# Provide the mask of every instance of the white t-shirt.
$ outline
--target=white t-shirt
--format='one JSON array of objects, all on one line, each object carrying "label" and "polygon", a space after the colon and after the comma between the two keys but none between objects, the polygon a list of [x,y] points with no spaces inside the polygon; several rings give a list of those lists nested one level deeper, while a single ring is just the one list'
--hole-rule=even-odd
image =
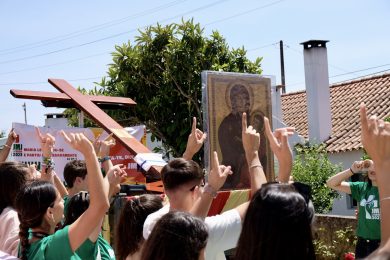
[{"label": "white t-shirt", "polygon": [[6,253],[14,256],[18,256],[19,234],[19,226],[20,222],[19,221],[18,214],[13,208],[7,207],[1,212],[0,217],[0,250]]},{"label": "white t-shirt", "polygon": [[[219,215],[214,216],[205,218],[205,223],[208,228],[209,236],[205,252],[205,256],[206,260],[216,260],[225,259],[224,252],[226,250],[236,247],[241,231],[242,225],[240,215],[236,209],[232,209],[223,213]],[[160,218],[164,215],[169,212],[169,205],[164,206],[164,207],[148,216],[144,223],[143,231],[143,235],[146,240],[151,233],[155,225]]]}]

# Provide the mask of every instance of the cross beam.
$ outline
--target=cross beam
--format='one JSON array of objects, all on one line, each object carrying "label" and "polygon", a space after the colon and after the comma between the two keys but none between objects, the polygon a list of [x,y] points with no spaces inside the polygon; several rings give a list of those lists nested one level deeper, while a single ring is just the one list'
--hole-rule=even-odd
[{"label": "cross beam", "polygon": [[[69,96],[63,93],[55,93],[51,92],[35,91],[19,90],[11,89],[10,94],[16,98],[20,98],[37,100],[41,100],[43,105],[46,107],[53,107],[70,108],[74,107],[72,100]],[[137,105],[132,99],[128,98],[119,97],[103,96],[83,95],[83,97],[88,99],[99,107],[103,109],[111,109],[119,107],[117,106],[130,107]]]},{"label": "cross beam", "polygon": [[[13,90],[10,91],[14,97],[19,98],[41,100],[45,105],[44,101],[49,102],[48,104],[63,104],[72,105],[83,111],[87,114],[109,134],[112,133],[116,140],[117,140],[134,155],[141,153],[150,153],[151,151],[131,135],[120,125],[103,111],[99,106],[110,105],[119,104],[127,106],[134,106],[136,103],[132,100],[128,98],[100,96],[90,96],[81,94],[81,93],[66,81],[62,79],[48,79],[49,83],[62,93],[43,92],[35,91]],[[150,178],[159,180],[160,176],[161,167],[154,167],[152,166],[148,172]],[[149,183],[150,190],[161,191],[162,182]]]}]

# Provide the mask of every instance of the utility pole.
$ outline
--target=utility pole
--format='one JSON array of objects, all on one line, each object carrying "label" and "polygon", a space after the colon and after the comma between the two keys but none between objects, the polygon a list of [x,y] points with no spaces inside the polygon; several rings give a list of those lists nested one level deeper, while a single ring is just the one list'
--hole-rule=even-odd
[{"label": "utility pole", "polygon": [[283,94],[286,93],[285,77],[284,62],[283,46],[283,42],[284,41],[280,40],[280,52],[281,68],[281,78],[282,92]]},{"label": "utility pole", "polygon": [[22,106],[24,110],[24,112],[25,124],[27,124],[27,119],[26,108],[26,104],[24,101],[24,104]]}]

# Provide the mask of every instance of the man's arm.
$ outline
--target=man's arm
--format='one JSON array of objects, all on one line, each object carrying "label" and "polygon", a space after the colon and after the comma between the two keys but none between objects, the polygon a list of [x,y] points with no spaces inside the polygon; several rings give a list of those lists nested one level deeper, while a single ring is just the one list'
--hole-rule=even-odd
[{"label": "man's arm", "polygon": [[213,161],[211,170],[208,178],[208,182],[205,186],[201,194],[200,199],[199,197],[192,208],[191,207],[190,213],[193,215],[204,219],[206,217],[212,202],[214,198],[217,194],[217,191],[222,187],[225,182],[228,175],[232,174],[230,166],[219,165],[218,155],[215,151],[213,154]]}]

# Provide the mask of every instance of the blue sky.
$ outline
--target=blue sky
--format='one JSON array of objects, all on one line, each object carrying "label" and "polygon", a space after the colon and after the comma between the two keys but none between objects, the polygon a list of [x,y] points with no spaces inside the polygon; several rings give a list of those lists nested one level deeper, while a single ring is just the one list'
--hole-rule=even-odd
[{"label": "blue sky", "polygon": [[206,36],[210,35],[212,30],[217,30],[225,37],[232,48],[244,46],[248,51],[248,58],[263,57],[262,67],[265,75],[275,75],[280,84],[280,62],[278,41],[283,40],[285,45],[284,49],[287,93],[304,89],[304,68],[301,42],[313,39],[329,40],[328,49],[329,74],[331,83],[355,78],[380,71],[390,71],[390,35],[387,30],[390,26],[390,1],[346,0],[342,1],[288,0],[207,0],[165,0],[131,1],[119,0],[105,1],[99,0],[37,1],[1,0],[0,5],[0,91],[2,117],[0,123],[0,130],[8,130],[13,122],[24,122],[23,102],[27,104],[27,119],[29,124],[44,125],[44,114],[63,111],[52,108],[44,108],[38,101],[15,99],[9,93],[10,89],[57,91],[47,83],[47,78],[63,78],[76,87],[93,88],[94,82],[105,76],[114,46],[133,39],[138,33],[136,29],[159,22],[165,24],[192,18],[204,27]]}]

